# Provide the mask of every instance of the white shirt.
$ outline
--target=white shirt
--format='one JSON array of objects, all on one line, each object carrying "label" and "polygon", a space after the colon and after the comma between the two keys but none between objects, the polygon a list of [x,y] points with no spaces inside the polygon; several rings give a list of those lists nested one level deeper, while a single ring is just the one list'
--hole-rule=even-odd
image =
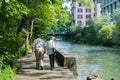
[{"label": "white shirt", "polygon": [[55,48],[55,41],[51,40],[48,42],[48,46],[52,48]]},{"label": "white shirt", "polygon": [[55,46],[55,41],[51,40],[49,42],[48,40],[47,52],[48,55],[53,54],[53,48],[55,48],[56,44]]},{"label": "white shirt", "polygon": [[38,38],[34,40],[32,46],[34,48],[40,51],[44,51],[45,44],[43,40],[40,38]]}]

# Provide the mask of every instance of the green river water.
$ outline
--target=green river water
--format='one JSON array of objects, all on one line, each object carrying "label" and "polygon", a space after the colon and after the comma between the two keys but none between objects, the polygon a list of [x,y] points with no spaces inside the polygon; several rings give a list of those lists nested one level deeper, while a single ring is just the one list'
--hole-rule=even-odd
[{"label": "green river water", "polygon": [[116,80],[120,80],[120,49],[111,48],[100,46],[94,46],[82,44],[73,43],[65,41],[56,41],[57,46],[56,44],[58,50],[62,50],[66,51],[70,54],[71,54],[76,57],[77,67],[78,75],[77,80],[86,80],[86,77],[91,73],[98,73],[100,76],[100,80],[111,80],[109,79],[114,78]]}]

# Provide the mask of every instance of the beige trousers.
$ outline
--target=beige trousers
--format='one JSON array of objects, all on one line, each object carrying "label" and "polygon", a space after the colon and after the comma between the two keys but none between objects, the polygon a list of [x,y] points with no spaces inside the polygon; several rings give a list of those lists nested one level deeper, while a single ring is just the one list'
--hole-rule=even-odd
[{"label": "beige trousers", "polygon": [[44,54],[44,53],[38,50],[35,50],[36,63],[36,67],[39,68],[39,66],[44,66],[43,62]]}]

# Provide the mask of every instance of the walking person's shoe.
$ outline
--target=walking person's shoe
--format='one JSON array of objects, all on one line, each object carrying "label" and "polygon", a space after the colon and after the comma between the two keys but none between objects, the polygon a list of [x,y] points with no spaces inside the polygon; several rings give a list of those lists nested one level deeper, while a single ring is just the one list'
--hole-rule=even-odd
[{"label": "walking person's shoe", "polygon": [[52,68],[51,66],[50,70],[54,70],[53,66]]},{"label": "walking person's shoe", "polygon": [[44,68],[45,67],[41,66],[41,70],[44,70]]}]

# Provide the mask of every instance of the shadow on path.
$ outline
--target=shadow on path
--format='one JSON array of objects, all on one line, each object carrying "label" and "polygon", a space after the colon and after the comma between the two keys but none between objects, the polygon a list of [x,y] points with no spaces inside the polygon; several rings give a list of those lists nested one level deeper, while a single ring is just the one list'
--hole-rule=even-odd
[{"label": "shadow on path", "polygon": [[77,80],[73,78],[75,77],[74,76],[73,73],[67,68],[61,67],[57,65],[56,60],[55,63],[55,68],[54,70],[50,70],[49,65],[49,59],[47,55],[45,53],[44,61],[44,65],[45,69],[43,70],[39,70],[35,69],[36,65],[35,67],[35,58],[33,54],[29,54],[24,57],[20,59],[19,60],[19,61],[21,65],[20,69],[18,70],[17,75],[11,80]]}]

